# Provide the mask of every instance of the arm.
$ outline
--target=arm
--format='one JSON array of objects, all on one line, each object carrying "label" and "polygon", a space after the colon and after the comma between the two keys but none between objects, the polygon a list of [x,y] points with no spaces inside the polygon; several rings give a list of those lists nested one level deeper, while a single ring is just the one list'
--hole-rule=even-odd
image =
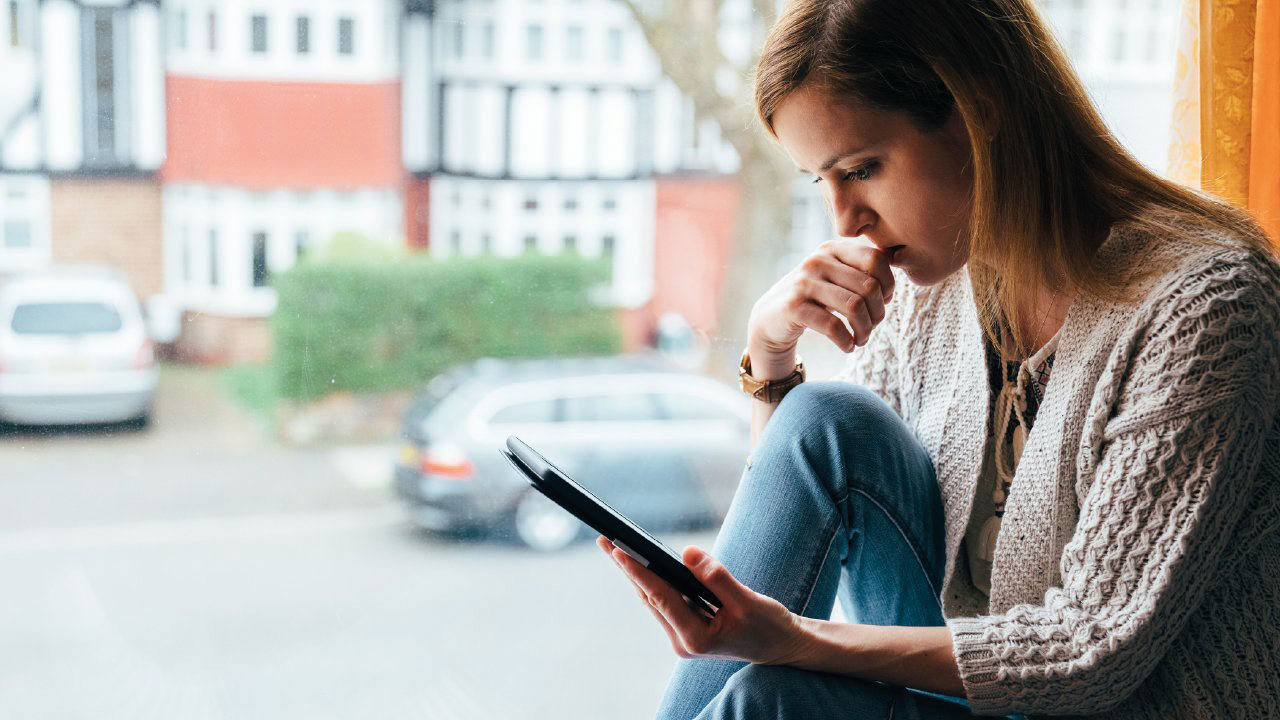
[{"label": "arm", "polygon": [[965,695],[959,669],[952,650],[952,635],[948,627],[895,627],[839,623],[802,617],[799,621],[804,640],[797,656],[787,659],[786,664],[803,669],[864,678],[922,690],[956,696]]}]

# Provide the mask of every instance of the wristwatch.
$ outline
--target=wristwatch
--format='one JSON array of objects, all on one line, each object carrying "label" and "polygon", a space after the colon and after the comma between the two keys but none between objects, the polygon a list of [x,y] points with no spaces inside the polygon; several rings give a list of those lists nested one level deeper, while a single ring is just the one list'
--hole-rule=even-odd
[{"label": "wristwatch", "polygon": [[739,384],[742,390],[754,398],[767,403],[775,403],[780,402],[787,392],[805,381],[805,371],[802,359],[798,355],[796,366],[792,373],[783,378],[774,380],[761,380],[754,378],[751,374],[751,366],[748,351],[744,350],[740,362]]}]

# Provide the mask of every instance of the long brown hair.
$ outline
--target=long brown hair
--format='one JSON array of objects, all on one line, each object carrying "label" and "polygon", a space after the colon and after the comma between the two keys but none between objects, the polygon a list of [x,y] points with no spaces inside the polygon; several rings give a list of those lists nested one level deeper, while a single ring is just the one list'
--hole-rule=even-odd
[{"label": "long brown hair", "polygon": [[[755,77],[755,104],[761,123],[777,139],[772,123],[775,111],[790,94],[806,83],[851,101],[908,114],[921,128],[938,130],[955,111],[960,113],[970,141],[974,183],[971,206],[969,266],[984,331],[994,339],[1004,329],[1018,353],[1030,351],[1020,329],[1019,293],[1035,287],[1072,288],[1111,300],[1127,299],[1127,283],[1157,268],[1135,262],[1126,268],[1102,267],[1093,259],[1112,222],[1127,220],[1155,231],[1176,231],[1178,221],[1233,234],[1260,251],[1273,252],[1267,238],[1248,214],[1221,201],[1159,177],[1135,160],[1108,130],[1046,24],[1030,0],[790,0],[765,41]],[[1163,213],[1143,212],[1153,206],[1168,210]]]}]

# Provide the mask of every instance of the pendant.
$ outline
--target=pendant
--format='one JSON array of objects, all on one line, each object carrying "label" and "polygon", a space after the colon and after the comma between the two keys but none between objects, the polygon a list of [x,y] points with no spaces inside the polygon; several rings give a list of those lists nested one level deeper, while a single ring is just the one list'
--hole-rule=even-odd
[{"label": "pendant", "polygon": [[996,544],[1001,525],[1001,518],[997,516],[992,516],[985,521],[980,532],[979,539],[978,556],[984,561],[990,563],[994,561]]}]

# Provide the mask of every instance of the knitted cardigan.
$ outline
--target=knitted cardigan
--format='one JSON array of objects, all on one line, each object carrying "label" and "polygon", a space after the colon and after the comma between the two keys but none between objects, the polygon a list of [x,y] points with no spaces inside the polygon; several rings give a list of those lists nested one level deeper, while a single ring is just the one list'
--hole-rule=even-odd
[{"label": "knitted cardigan", "polygon": [[883,321],[838,378],[868,386],[897,411],[932,457],[945,511],[946,559],[942,601],[965,691],[974,713],[1141,718],[1280,718],[1280,301],[1280,266],[1234,240],[1189,225],[1182,234],[1154,234],[1117,222],[1098,254],[1104,264],[1137,254],[1169,268],[1137,284],[1136,302],[1115,304],[1080,294],[1065,317],[1054,372],[1014,477],[995,553],[989,604],[969,586],[961,548],[988,436],[990,399],[980,326],[967,269],[932,287],[914,287],[902,280]]}]

